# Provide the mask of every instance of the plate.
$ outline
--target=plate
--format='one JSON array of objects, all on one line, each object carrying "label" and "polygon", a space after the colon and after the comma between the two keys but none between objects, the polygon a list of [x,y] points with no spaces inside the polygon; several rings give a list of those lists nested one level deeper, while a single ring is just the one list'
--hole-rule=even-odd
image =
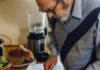
[{"label": "plate", "polygon": [[[26,69],[27,70],[44,70],[44,68],[43,63],[34,63],[36,64],[32,63],[29,65],[28,66]],[[65,70],[65,69],[61,61],[60,56],[61,55],[58,55],[57,60],[57,64],[54,66],[53,70]]]},{"label": "plate", "polygon": [[25,67],[32,63],[34,63],[35,65],[36,61],[36,60],[33,61],[29,63],[30,62],[26,62],[22,64],[16,65],[12,64],[12,67]]},{"label": "plate", "polygon": [[32,63],[25,69],[28,70],[44,70],[43,63],[38,63],[40,64],[34,63],[36,64]]}]

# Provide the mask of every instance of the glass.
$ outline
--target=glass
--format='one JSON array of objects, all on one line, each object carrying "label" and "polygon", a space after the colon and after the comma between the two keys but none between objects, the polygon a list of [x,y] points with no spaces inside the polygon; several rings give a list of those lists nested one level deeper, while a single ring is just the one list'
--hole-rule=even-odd
[{"label": "glass", "polygon": [[29,12],[28,15],[28,25],[29,29],[28,27],[29,31],[29,32],[33,32],[38,33],[43,32],[43,30],[45,27],[45,21],[46,13],[38,11],[32,11],[34,12]]}]

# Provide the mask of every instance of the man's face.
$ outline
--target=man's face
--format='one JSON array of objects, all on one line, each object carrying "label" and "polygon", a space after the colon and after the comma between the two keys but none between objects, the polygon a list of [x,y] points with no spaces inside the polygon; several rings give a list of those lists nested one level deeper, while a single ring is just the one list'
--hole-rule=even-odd
[{"label": "man's face", "polygon": [[[64,7],[62,3],[58,0],[59,1],[55,0],[36,0],[37,3],[39,7],[40,12],[41,11],[46,12],[50,20],[51,19],[52,19],[56,21],[57,20],[59,20],[63,21],[67,20],[67,16],[69,12],[69,10],[67,10],[70,4],[71,3],[66,3],[66,7]],[[66,1],[68,0],[64,0]]]}]

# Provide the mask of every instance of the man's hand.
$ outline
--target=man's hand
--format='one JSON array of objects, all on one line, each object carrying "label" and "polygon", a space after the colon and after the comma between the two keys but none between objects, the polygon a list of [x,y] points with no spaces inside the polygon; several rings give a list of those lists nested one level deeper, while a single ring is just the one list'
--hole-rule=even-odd
[{"label": "man's hand", "polygon": [[44,70],[53,70],[54,65],[57,63],[57,56],[55,55],[51,55],[48,60],[44,63]]}]

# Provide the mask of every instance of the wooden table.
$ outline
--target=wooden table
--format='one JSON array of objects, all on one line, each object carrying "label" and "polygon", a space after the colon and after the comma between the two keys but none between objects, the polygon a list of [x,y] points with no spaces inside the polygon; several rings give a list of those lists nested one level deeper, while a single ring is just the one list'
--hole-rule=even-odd
[{"label": "wooden table", "polygon": [[11,70],[26,70],[26,67],[21,67],[23,68],[19,67],[21,68],[13,68],[12,66]]}]

